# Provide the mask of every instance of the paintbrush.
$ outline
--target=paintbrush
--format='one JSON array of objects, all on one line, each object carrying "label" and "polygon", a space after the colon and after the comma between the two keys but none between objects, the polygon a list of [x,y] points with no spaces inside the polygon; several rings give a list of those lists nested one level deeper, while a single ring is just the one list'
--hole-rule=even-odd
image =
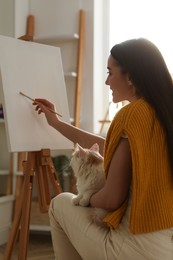
[{"label": "paintbrush", "polygon": [[[32,98],[28,96],[21,92],[18,93],[25,97],[29,99],[34,102],[36,102],[35,99]],[[62,117],[62,115],[47,107],[48,110],[53,113],[58,115],[58,116]]]}]

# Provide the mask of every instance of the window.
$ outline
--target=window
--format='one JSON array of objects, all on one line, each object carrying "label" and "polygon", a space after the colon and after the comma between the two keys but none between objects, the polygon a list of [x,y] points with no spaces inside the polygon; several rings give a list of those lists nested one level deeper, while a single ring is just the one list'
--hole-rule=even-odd
[{"label": "window", "polygon": [[[137,38],[142,37],[152,41],[160,50],[165,60],[169,70],[172,75],[173,73],[173,47],[172,26],[173,22],[172,7],[172,0],[147,0],[143,1],[135,0],[124,0],[120,1],[114,0],[110,0],[110,48],[117,43],[126,40],[133,38]],[[110,104],[110,120],[118,109],[122,107],[122,104]],[[111,100],[111,94],[110,97]]]}]

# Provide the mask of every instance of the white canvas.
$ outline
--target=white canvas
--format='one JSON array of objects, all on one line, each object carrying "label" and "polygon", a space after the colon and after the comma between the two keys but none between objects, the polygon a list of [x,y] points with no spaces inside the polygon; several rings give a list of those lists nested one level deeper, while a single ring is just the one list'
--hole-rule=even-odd
[{"label": "white canvas", "polygon": [[3,99],[3,105],[5,117],[5,122],[8,140],[9,152],[30,151],[39,151],[42,149],[47,148],[51,150],[66,149],[71,149],[73,144],[54,129],[48,125],[44,115],[38,116],[31,101],[18,93],[21,92],[33,98],[45,98],[53,102],[56,106],[57,112],[61,114],[64,121],[69,122],[70,120],[67,98],[62,66],[60,50],[58,47],[44,45],[32,42],[28,42],[8,37],[0,36],[0,75]]}]

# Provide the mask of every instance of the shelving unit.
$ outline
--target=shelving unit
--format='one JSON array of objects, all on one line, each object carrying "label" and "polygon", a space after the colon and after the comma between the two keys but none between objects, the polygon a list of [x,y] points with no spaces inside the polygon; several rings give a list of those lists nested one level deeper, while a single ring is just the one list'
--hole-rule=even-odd
[{"label": "shelving unit", "polygon": [[[0,245],[4,244],[7,240],[8,238],[8,234],[11,226],[12,220],[14,197],[14,194],[10,194],[8,190],[9,172],[9,160],[10,158],[9,153],[7,147],[7,139],[6,135],[4,119],[0,118]],[[1,11],[0,22],[1,26],[0,27],[0,34],[13,37],[14,35],[14,5],[15,5],[14,1],[1,1],[0,6],[2,13]],[[0,104],[2,104],[2,93],[1,82],[0,85]]]},{"label": "shelving unit", "polygon": [[[0,140],[0,144],[1,148],[0,153],[0,160],[1,164],[0,171],[0,177],[3,176],[8,176],[9,174],[9,155],[7,147],[6,134],[4,137],[5,131],[5,124],[4,119],[0,119],[0,128],[1,136],[3,136],[3,139]],[[4,189],[2,190],[5,190],[5,187],[1,187],[3,186],[0,187]],[[5,196],[5,191],[3,192],[4,194]]]},{"label": "shelving unit", "polygon": [[0,245],[4,244],[7,241],[8,237],[9,230],[11,226],[12,218],[14,195],[12,191],[12,179],[10,167],[10,158],[9,153],[7,148],[7,144],[5,128],[5,124],[4,119],[0,119],[0,137],[1,135],[0,144],[0,195],[0,212],[1,210],[0,219]]},{"label": "shelving unit", "polygon": [[[82,80],[83,63],[84,43],[84,26],[85,14],[83,10],[80,10],[79,15],[79,31],[78,33],[58,35],[54,37],[50,37],[38,38],[34,39],[34,42],[60,47],[61,50],[62,60],[64,70],[64,74],[67,90],[67,94],[69,106],[70,114],[70,121],[74,126],[79,127],[80,125],[80,118],[81,102]],[[67,48],[70,54],[71,60],[70,58],[71,65],[67,64],[68,62],[68,57],[66,57],[66,52]],[[71,54],[69,50],[69,49],[71,49]]]},{"label": "shelving unit", "polygon": [[9,170],[0,170],[0,175],[9,175]]}]

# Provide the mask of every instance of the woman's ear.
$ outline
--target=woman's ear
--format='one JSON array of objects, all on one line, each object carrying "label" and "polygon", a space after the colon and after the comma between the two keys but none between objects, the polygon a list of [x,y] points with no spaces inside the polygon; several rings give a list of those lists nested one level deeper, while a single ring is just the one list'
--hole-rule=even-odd
[{"label": "woman's ear", "polygon": [[130,87],[131,85],[132,87],[133,83],[131,79],[131,77],[128,73],[127,76],[127,80]]},{"label": "woman's ear", "polygon": [[128,73],[127,78],[127,82],[128,84],[131,89],[132,95],[135,95],[133,96],[137,95],[137,91],[135,86],[132,80],[130,75]]}]

